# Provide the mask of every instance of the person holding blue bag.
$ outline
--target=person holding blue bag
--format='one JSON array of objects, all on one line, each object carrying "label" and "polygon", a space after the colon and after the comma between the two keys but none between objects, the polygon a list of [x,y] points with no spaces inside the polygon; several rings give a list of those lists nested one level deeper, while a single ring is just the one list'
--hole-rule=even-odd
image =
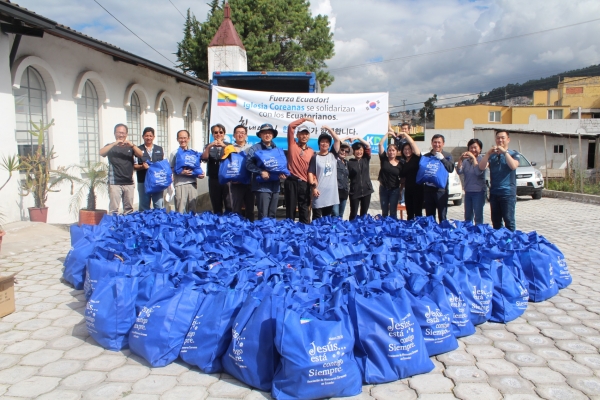
[{"label": "person holding blue bag", "polygon": [[208,179],[209,195],[212,207],[214,213],[219,214],[232,211],[231,203],[229,184],[219,182],[219,166],[222,161],[225,147],[230,144],[224,141],[226,132],[225,127],[221,124],[217,124],[211,127],[211,131],[214,141],[206,146],[202,155],[202,161],[207,162],[207,173]]},{"label": "person holding blue bag", "polygon": [[[244,163],[241,170],[247,172],[248,177],[248,181],[234,181],[230,183],[230,191],[232,207],[233,212],[246,217],[250,222],[254,222],[254,218],[255,199],[250,181],[250,174],[246,168],[245,164],[246,162],[244,156]],[[232,144],[238,153],[242,152],[247,156],[248,149],[252,146],[247,139],[247,128],[243,125],[237,125],[234,129],[234,135],[235,143]]]},{"label": "person holding blue bag", "polygon": [[141,158],[137,157],[134,166],[136,172],[139,198],[139,211],[145,211],[150,209],[151,202],[154,209],[159,209],[164,207],[163,200],[163,191],[159,191],[154,193],[147,193],[145,189],[145,180],[150,164],[164,159],[164,151],[162,147],[154,144],[155,134],[155,130],[151,127],[144,128],[142,136],[144,143],[138,146],[143,155]]},{"label": "person holding blue bag", "polygon": [[[252,190],[255,195],[258,212],[258,220],[268,217],[272,219],[276,217],[280,188],[280,183],[279,179],[284,179],[287,177],[283,174],[279,174],[277,180],[272,180],[270,174],[265,167],[259,167],[258,158],[254,155],[258,151],[264,151],[278,148],[272,140],[277,137],[278,131],[270,124],[267,123],[260,126],[256,135],[262,140],[248,149],[246,163],[246,167],[252,174],[251,183],[252,181]],[[261,179],[257,179],[260,175]]]},{"label": "person holding blue bag", "polygon": [[431,141],[432,150],[421,157],[419,169],[419,173],[417,177],[417,183],[423,184],[424,192],[424,203],[426,216],[435,216],[437,211],[438,223],[447,219],[447,212],[449,192],[448,183],[448,175],[454,171],[454,164],[451,154],[443,150],[445,139],[443,135],[439,134],[434,134]]},{"label": "person holding blue bag", "polygon": [[175,202],[176,211],[180,213],[192,212],[196,212],[197,188],[197,179],[202,179],[206,176],[200,167],[200,155],[196,152],[188,148],[188,144],[190,137],[189,132],[185,130],[181,130],[177,132],[177,137],[180,147],[171,154],[170,159],[171,166],[174,172]]}]

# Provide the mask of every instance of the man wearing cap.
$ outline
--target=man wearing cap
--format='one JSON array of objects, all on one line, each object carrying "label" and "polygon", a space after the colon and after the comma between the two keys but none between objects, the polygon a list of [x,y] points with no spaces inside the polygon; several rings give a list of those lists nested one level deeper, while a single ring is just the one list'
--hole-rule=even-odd
[{"label": "man wearing cap", "polygon": [[[305,223],[309,223],[309,207],[311,199],[311,189],[308,183],[308,174],[309,164],[311,159],[315,153],[307,144],[309,140],[310,136],[311,127],[304,122],[311,122],[315,124],[314,118],[301,118],[290,123],[288,127],[288,150],[287,154],[288,166],[290,173],[284,184],[284,193],[286,205],[286,218],[295,220],[297,206],[299,213],[299,221]],[[314,125],[311,130],[317,130]],[[298,140],[294,140],[294,134]]]},{"label": "man wearing cap", "polygon": [[[232,204],[232,208],[233,212],[245,217],[252,222],[254,221],[254,216],[255,198],[252,189],[252,185],[238,182],[231,182],[230,189]],[[233,134],[235,141],[231,147],[234,147],[235,151],[248,153],[248,151],[251,145],[247,140],[247,128],[243,125],[239,125],[234,128]],[[227,146],[225,151],[224,159],[228,156],[227,150],[231,146]]]},{"label": "man wearing cap", "polygon": [[[255,152],[259,150],[267,150],[277,148],[273,140],[277,136],[278,132],[271,124],[264,124],[259,127],[257,135],[262,140],[248,149],[246,163],[246,167],[252,174],[252,190],[255,194],[257,209],[257,216],[259,220],[266,217],[275,218],[279,198],[280,184],[279,180],[271,181],[267,181],[269,178],[269,172],[259,168],[256,161]],[[259,174],[266,182],[258,182],[256,178]],[[285,179],[285,175],[280,174],[280,179]]]}]

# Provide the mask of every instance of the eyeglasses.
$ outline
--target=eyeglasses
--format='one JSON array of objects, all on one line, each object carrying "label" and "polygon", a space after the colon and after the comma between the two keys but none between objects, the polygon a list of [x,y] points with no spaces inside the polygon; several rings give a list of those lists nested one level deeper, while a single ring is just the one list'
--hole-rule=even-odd
[{"label": "eyeglasses", "polygon": [[213,134],[224,134],[225,132],[221,130],[222,131],[214,131]]},{"label": "eyeglasses", "polygon": [[348,154],[349,152],[349,151],[345,149],[341,149],[340,148],[339,153],[343,153]]}]

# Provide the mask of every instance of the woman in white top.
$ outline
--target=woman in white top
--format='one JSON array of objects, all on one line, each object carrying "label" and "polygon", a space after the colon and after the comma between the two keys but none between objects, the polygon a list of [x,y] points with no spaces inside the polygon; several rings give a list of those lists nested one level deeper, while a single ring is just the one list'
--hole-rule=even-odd
[{"label": "woman in white top", "polygon": [[313,220],[322,217],[331,215],[332,211],[334,205],[339,204],[339,200],[337,178],[337,162],[336,155],[330,152],[332,137],[334,142],[333,149],[335,153],[339,152],[341,140],[329,126],[323,126],[322,129],[328,131],[331,135],[324,133],[318,137],[319,151],[313,155],[309,164],[308,177],[308,182],[311,187],[313,214]]}]

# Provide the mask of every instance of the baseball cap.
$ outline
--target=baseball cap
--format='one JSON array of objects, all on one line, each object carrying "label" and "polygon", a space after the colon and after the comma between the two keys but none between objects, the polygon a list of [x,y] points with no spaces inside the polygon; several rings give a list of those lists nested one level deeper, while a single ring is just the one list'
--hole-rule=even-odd
[{"label": "baseball cap", "polygon": [[311,130],[309,126],[305,124],[302,124],[298,126],[295,131],[295,134],[299,134],[297,133],[304,131],[308,131],[310,133]]},{"label": "baseball cap", "polygon": [[224,149],[224,153],[221,159],[226,159],[231,153],[235,153],[237,152],[236,148],[232,145],[227,145]]}]

